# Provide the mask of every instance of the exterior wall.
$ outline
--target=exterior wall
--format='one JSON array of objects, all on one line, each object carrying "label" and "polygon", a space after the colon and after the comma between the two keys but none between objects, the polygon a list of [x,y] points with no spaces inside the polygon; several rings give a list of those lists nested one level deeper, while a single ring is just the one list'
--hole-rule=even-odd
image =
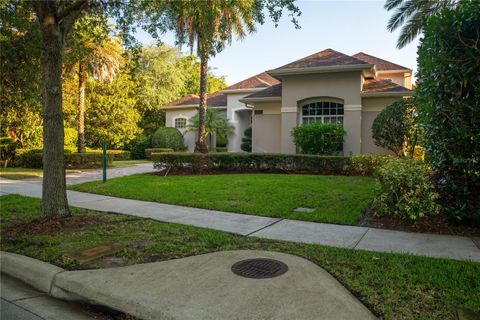
[{"label": "exterior wall", "polygon": [[392,153],[388,150],[380,147],[376,145],[372,137],[372,132],[371,130],[373,122],[375,118],[384,108],[392,103],[399,98],[389,97],[391,98],[362,98],[362,113],[361,136],[361,142],[362,140],[361,151],[363,153],[381,153],[385,154]]},{"label": "exterior wall", "polygon": [[390,79],[395,83],[399,85],[403,86],[409,89],[412,89],[412,76],[410,72],[402,73],[384,73],[382,72],[378,74],[378,78],[383,79]]},{"label": "exterior wall", "polygon": [[361,106],[362,100],[360,94],[362,81],[360,72],[346,72],[342,73],[330,73],[310,75],[303,75],[287,76],[282,79],[282,101],[281,114],[282,124],[281,135],[282,139],[281,148],[281,153],[295,153],[296,149],[291,134],[291,130],[299,124],[298,109],[300,101],[310,98],[319,97],[330,97],[342,99],[345,107],[344,126],[347,132],[344,143],[344,154],[349,155],[361,152]]},{"label": "exterior wall", "polygon": [[[187,108],[177,109],[166,109],[166,119],[165,125],[168,127],[176,127],[174,122],[176,118],[180,117],[184,117],[187,119],[187,123],[190,118],[196,114],[196,110],[192,107]],[[179,129],[184,136],[185,143],[188,147],[188,151],[192,152],[194,151],[197,134],[194,132],[185,132],[185,129]]]},{"label": "exterior wall", "polygon": [[255,103],[254,110],[263,110],[263,115],[252,115],[252,152],[277,153],[281,152],[281,127],[282,122],[280,110],[281,106],[281,102],[264,102],[262,103]]},{"label": "exterior wall", "polygon": [[235,131],[233,135],[229,137],[228,151],[235,152],[240,152],[241,141],[243,137],[244,131],[250,126],[251,122],[250,113],[250,109],[246,108],[245,104],[238,100],[252,93],[253,92],[231,93],[227,93],[227,111],[226,116],[235,127]]}]

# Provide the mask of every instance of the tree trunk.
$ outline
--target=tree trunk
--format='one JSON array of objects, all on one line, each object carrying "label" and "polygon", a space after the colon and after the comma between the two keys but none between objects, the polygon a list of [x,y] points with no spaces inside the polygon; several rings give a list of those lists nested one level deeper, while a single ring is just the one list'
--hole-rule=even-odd
[{"label": "tree trunk", "polygon": [[208,68],[208,54],[201,54],[200,82],[200,90],[199,113],[198,138],[195,148],[195,152],[208,153],[208,148],[206,142],[206,138],[205,123],[206,119],[207,97],[207,90]]},{"label": "tree trunk", "polygon": [[84,66],[82,62],[79,63],[78,75],[79,79],[78,86],[78,108],[77,112],[78,116],[78,133],[77,150],[79,153],[83,153],[86,151],[85,146],[85,134],[84,130],[85,122],[85,81],[86,79]]},{"label": "tree trunk", "polygon": [[62,76],[63,32],[60,27],[53,14],[46,14],[41,19],[43,66],[43,96],[44,103],[43,107],[44,129],[43,176],[42,201],[42,217],[65,216],[69,215],[69,211],[66,193],[65,162],[64,155],[64,133],[62,103]]}]

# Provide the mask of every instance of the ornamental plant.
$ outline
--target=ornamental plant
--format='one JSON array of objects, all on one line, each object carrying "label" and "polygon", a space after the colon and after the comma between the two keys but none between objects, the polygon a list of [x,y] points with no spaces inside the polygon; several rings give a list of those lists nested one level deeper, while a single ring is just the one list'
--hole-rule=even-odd
[{"label": "ornamental plant", "polygon": [[317,122],[312,124],[302,125],[297,127],[292,130],[292,136],[293,136],[295,145],[300,149],[302,153],[309,154],[332,155],[342,150],[343,143],[343,139],[346,133],[343,127],[335,124],[325,124]]},{"label": "ornamental plant", "polygon": [[434,185],[431,181],[429,167],[423,162],[418,160],[402,159],[397,158],[388,161],[381,167],[376,170],[375,175],[378,181],[373,203],[373,207],[378,215],[390,215],[397,216],[404,219],[416,220],[424,217],[438,214],[440,210],[440,206],[437,202],[439,196],[435,189]]},{"label": "ornamental plant", "polygon": [[480,53],[480,1],[458,1],[457,7],[452,10],[445,9],[436,16],[429,19],[425,27],[418,51],[418,86],[416,92],[416,99],[419,108],[420,118],[425,129],[425,143],[427,158],[435,174],[438,188],[442,197],[442,205],[448,215],[455,220],[480,224]]},{"label": "ornamental plant", "polygon": [[387,149],[402,157],[413,157],[418,138],[417,112],[412,98],[408,99],[401,99],[394,102],[379,113],[372,124],[372,136],[376,145]]},{"label": "ornamental plant", "polygon": [[152,148],[167,148],[172,149],[176,151],[182,151],[186,149],[183,136],[179,130],[175,128],[169,127],[159,127],[152,137]]}]

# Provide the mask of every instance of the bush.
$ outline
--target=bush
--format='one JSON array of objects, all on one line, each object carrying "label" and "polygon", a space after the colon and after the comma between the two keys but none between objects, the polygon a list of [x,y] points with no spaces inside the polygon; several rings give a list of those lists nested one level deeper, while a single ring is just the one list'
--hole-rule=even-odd
[{"label": "bush", "polygon": [[78,131],[76,130],[78,129],[65,127],[64,130],[64,146],[67,148],[75,148],[76,151],[76,149],[78,142]]},{"label": "bush", "polygon": [[248,127],[244,132],[244,137],[242,138],[241,149],[242,150],[246,152],[252,152],[252,127]]},{"label": "bush", "polygon": [[0,160],[11,160],[13,159],[15,155],[16,145],[12,138],[8,137],[0,137]]},{"label": "bush", "polygon": [[216,148],[227,148],[228,142],[228,137],[219,135],[219,136],[216,137]]},{"label": "bush", "polygon": [[331,155],[341,151],[343,144],[343,137],[345,136],[346,132],[342,126],[332,124],[312,123],[314,124],[302,125],[297,127],[292,130],[292,136],[293,136],[295,145],[301,149],[302,153],[309,154]]},{"label": "bush", "polygon": [[438,214],[440,210],[440,206],[436,202],[439,197],[430,178],[430,173],[427,166],[423,162],[416,160],[396,159],[392,159],[376,171],[376,176],[378,180],[378,184],[373,203],[373,207],[378,215],[392,215],[407,219],[416,220],[423,217]]},{"label": "bush", "polygon": [[[125,150],[124,150],[107,149],[107,158],[109,155],[113,156],[113,161],[118,161],[129,160],[131,159],[131,155],[129,151]],[[94,153],[103,154],[103,149],[96,149],[86,148],[86,153]],[[75,153],[76,150],[75,150],[71,153]]]},{"label": "bush", "polygon": [[145,156],[147,159],[151,159],[152,152],[153,153],[163,153],[174,152],[174,150],[169,148],[149,148],[144,150],[145,154]]},{"label": "bush", "polygon": [[220,153],[224,152],[222,153],[228,152],[228,148],[226,147],[217,147],[215,148],[211,151],[216,152],[222,152]]},{"label": "bush", "polygon": [[186,146],[184,144],[184,140],[183,136],[179,130],[175,128],[171,127],[159,127],[152,137],[152,148],[166,148],[173,149],[176,151],[181,151],[186,149]]},{"label": "bush", "polygon": [[379,113],[372,124],[372,135],[376,145],[392,151],[400,157],[404,157],[408,156],[413,157],[415,147],[418,139],[417,118],[417,112],[412,98],[408,99],[401,99],[392,103]]},{"label": "bush", "polygon": [[130,142],[126,148],[126,149],[130,151],[132,160],[133,159],[145,159],[145,150],[149,148],[151,148],[151,137],[143,134],[139,134],[134,140]]},{"label": "bush", "polygon": [[[73,153],[67,150],[65,152],[65,162],[66,168],[72,169],[89,168],[97,168],[102,167],[103,156],[104,155],[100,152]],[[15,159],[15,166],[19,167],[32,168],[42,168],[43,166],[42,160],[43,154],[43,149],[17,149],[17,155]],[[107,163],[111,163],[114,159],[114,154],[110,153],[107,153]]]},{"label": "bush", "polygon": [[442,199],[442,205],[448,215],[458,221],[480,223],[480,92],[479,88],[480,60],[478,37],[480,33],[480,1],[459,1],[457,7],[451,10],[444,10],[437,15],[429,19],[424,29],[424,34],[418,50],[418,86],[416,94],[421,119],[425,128],[425,143],[427,159],[431,164],[432,169],[438,178],[437,183]]},{"label": "bush", "polygon": [[285,154],[229,153],[212,153],[208,154],[192,153],[164,153],[162,154],[154,153],[151,157],[154,162],[154,167],[159,168],[187,168],[195,172],[200,172],[204,170],[212,170],[216,169],[246,171],[250,170],[255,171],[308,172],[306,173],[326,173],[343,174],[348,173],[350,166],[350,158],[341,156],[331,156],[303,155],[295,154],[291,155]]},{"label": "bush", "polygon": [[351,171],[353,174],[366,175],[372,175],[379,168],[385,164],[389,161],[396,158],[394,156],[381,154],[356,154],[351,156]]}]

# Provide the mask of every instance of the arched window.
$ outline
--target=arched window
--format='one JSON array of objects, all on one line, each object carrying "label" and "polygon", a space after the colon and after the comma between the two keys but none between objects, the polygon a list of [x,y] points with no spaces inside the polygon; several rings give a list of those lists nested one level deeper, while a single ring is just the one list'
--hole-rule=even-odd
[{"label": "arched window", "polygon": [[179,129],[183,129],[186,128],[187,123],[187,119],[182,117],[178,117],[180,118],[175,118],[174,123],[175,128]]},{"label": "arched window", "polygon": [[311,100],[308,101],[301,106],[301,124],[309,124],[317,122],[326,123],[330,123],[339,125],[343,125],[344,111],[344,106],[343,101],[335,99],[330,100],[328,99],[318,99],[317,101]]}]

